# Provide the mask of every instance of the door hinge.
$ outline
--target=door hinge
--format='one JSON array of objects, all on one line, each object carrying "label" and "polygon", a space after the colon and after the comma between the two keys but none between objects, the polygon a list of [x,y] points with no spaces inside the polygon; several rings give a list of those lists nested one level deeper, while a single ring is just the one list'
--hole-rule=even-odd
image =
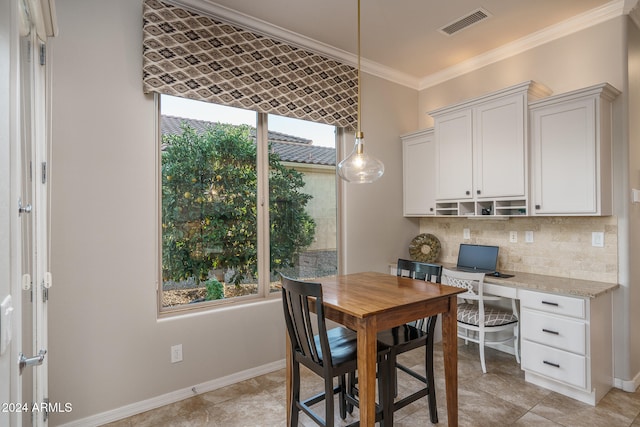
[{"label": "door hinge", "polygon": [[39,61],[40,59],[40,65],[46,65],[46,46],[44,43],[40,45],[40,56]]},{"label": "door hinge", "polygon": [[46,184],[47,180],[47,164],[46,162],[42,162],[41,169],[42,177],[42,181],[41,179],[42,184]]}]

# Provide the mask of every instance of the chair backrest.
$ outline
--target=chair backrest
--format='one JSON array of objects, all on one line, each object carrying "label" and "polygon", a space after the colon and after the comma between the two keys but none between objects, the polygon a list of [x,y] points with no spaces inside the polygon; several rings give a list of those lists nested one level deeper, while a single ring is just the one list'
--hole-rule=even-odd
[{"label": "chair backrest", "polygon": [[397,276],[408,277],[413,277],[415,269],[415,262],[410,260],[399,258],[397,261],[397,268],[396,270]]},{"label": "chair backrest", "polygon": [[[331,354],[327,334],[323,307],[322,288],[320,283],[300,281],[281,275],[283,305],[285,321],[292,348],[292,353],[296,356],[322,366],[324,362],[331,366],[331,357],[321,357]],[[310,307],[310,298],[315,298],[314,302],[316,315],[314,321]],[[314,329],[319,337],[320,348],[315,338]]]},{"label": "chair backrest", "polygon": [[466,289],[467,293],[459,294],[458,297],[460,298],[476,300],[481,300],[483,296],[483,284],[485,276],[485,273],[462,272],[462,271],[451,270],[444,268],[442,270],[442,283],[451,286]]},{"label": "chair backrest", "polygon": [[443,267],[440,265],[418,262],[414,262],[414,278],[418,279],[437,283],[441,283],[441,276]]}]

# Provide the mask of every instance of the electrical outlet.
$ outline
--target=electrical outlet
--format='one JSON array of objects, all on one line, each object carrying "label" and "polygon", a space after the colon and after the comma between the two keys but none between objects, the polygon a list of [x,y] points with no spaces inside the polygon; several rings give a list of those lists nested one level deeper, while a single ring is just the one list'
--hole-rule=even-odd
[{"label": "electrical outlet", "polygon": [[176,344],[178,345],[171,346],[171,363],[175,363],[183,361],[182,344]]},{"label": "electrical outlet", "polygon": [[517,235],[517,231],[510,231],[509,238],[510,243],[517,243],[518,240]]},{"label": "electrical outlet", "polygon": [[526,231],[525,234],[525,242],[528,243],[533,243],[534,239],[533,235],[533,231]]},{"label": "electrical outlet", "polygon": [[466,228],[464,228],[463,231],[463,239],[467,240],[470,239],[470,229]]},{"label": "electrical outlet", "polygon": [[602,232],[592,232],[592,246],[595,247],[604,247],[604,233]]}]

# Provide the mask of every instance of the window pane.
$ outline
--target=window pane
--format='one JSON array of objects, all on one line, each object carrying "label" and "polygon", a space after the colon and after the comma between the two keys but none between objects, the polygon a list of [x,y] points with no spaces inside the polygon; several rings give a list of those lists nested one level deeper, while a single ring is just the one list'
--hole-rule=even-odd
[{"label": "window pane", "polygon": [[161,99],[162,161],[162,307],[256,294],[259,292],[257,280],[257,178],[255,112],[162,95]]},{"label": "window pane", "polygon": [[[271,157],[269,190],[270,198],[270,247],[272,282],[277,282],[279,272],[294,278],[311,279],[323,276],[337,274],[337,232],[335,127],[272,115],[268,115],[269,141]],[[270,291],[278,291],[272,286]]]}]

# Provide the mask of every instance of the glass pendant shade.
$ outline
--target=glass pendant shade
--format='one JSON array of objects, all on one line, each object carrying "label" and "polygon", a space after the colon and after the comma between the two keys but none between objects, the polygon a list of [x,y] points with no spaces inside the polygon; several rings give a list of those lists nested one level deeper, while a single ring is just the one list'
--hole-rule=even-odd
[{"label": "glass pendant shade", "polygon": [[355,142],[353,151],[344,159],[338,164],[337,169],[338,176],[344,180],[351,183],[372,183],[384,175],[384,165],[380,160],[368,155],[364,151],[364,134],[361,130],[361,58],[360,47],[361,36],[360,0],[358,0],[357,5],[357,130],[355,136]]},{"label": "glass pendant shade", "polygon": [[338,165],[338,175],[347,182],[354,183],[372,183],[381,177],[384,172],[384,166],[382,162],[364,152],[364,136],[363,132],[357,132],[353,151],[343,160]]}]

